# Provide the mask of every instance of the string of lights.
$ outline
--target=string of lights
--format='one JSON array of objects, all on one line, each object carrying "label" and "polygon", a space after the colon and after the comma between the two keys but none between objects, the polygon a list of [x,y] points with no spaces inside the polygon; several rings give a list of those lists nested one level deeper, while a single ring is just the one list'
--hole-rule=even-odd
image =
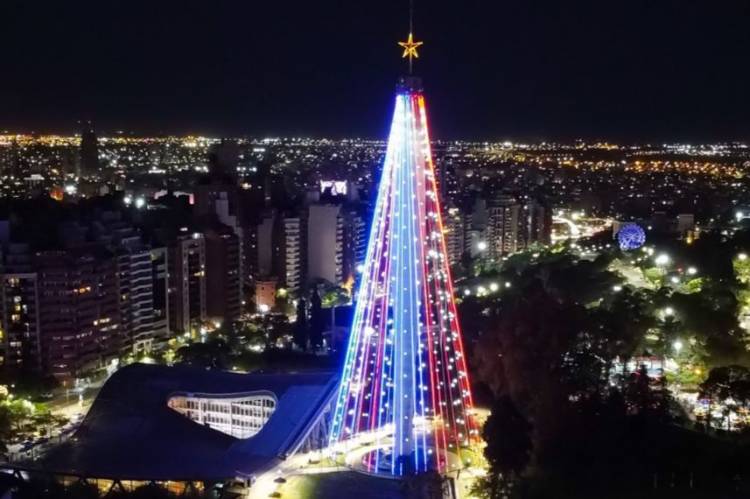
[{"label": "string of lights", "polygon": [[446,249],[429,134],[425,100],[416,78],[406,78],[399,87],[362,278],[360,282],[350,338],[332,422],[331,449],[342,452],[359,440],[372,440],[375,451],[366,454],[363,463],[369,471],[404,475],[432,470],[444,472],[460,461],[461,452],[479,436],[471,416],[473,404]]}]

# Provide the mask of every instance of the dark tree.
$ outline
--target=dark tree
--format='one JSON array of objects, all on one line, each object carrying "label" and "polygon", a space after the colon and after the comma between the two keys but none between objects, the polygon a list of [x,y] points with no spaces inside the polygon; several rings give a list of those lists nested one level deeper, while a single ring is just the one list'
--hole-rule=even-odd
[{"label": "dark tree", "polygon": [[131,491],[114,491],[107,495],[108,498],[121,499],[171,499],[177,497],[165,488],[155,483],[151,483],[149,484],[143,485]]},{"label": "dark tree", "polygon": [[88,482],[80,481],[67,487],[64,494],[65,499],[96,499],[100,497],[98,488],[93,484]]},{"label": "dark tree", "polygon": [[298,300],[296,311],[296,319],[293,331],[293,340],[295,345],[304,351],[307,350],[308,341],[309,339],[309,332],[306,303],[303,297]]},{"label": "dark tree", "polygon": [[503,476],[504,480],[496,480],[490,483],[492,497],[498,494],[504,489],[503,481],[512,482],[522,473],[529,463],[531,452],[531,425],[517,409],[509,396],[503,396],[495,400],[491,413],[483,429],[483,437],[487,443],[484,453],[494,474]]},{"label": "dark tree", "polygon": [[231,353],[229,346],[225,340],[221,338],[215,338],[203,343],[194,343],[179,348],[176,353],[176,362],[200,367],[221,369],[225,369],[229,367],[229,360]]},{"label": "dark tree", "polygon": [[323,343],[323,332],[325,328],[325,320],[322,309],[322,301],[317,289],[315,288],[312,293],[311,297],[310,316],[310,324],[309,333],[310,343],[313,349],[317,349],[321,347]]},{"label": "dark tree", "polygon": [[666,391],[662,379],[653,379],[649,376],[645,366],[641,365],[636,372],[630,374],[626,380],[623,389],[623,393],[628,413],[632,415],[645,416],[652,418],[654,421],[666,419],[668,416],[668,411]]},{"label": "dark tree", "polygon": [[701,396],[721,401],[731,398],[736,401],[746,403],[750,402],[750,370],[741,366],[734,365],[711,369],[707,379],[701,386]]}]

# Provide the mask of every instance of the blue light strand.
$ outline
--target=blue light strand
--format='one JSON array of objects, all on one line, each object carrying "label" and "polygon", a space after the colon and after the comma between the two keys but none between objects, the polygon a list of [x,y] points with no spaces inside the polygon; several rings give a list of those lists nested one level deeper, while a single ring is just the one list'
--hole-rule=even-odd
[{"label": "blue light strand", "polygon": [[[389,199],[390,172],[393,162],[389,155],[393,152],[387,150],[372,223],[369,237],[365,261],[368,272],[363,279],[358,290],[354,318],[344,363],[344,367],[339,384],[339,391],[332,421],[332,427],[329,437],[329,444],[334,444],[341,439],[341,432],[345,424],[346,413],[352,378],[352,360],[357,351],[363,329],[361,325],[361,320],[366,308],[370,305],[369,294],[374,288],[371,284],[372,273],[377,272],[377,268],[373,264],[373,254],[378,248],[378,233],[385,223],[384,217],[385,205]],[[398,98],[395,108],[398,112]],[[395,132],[391,131],[391,141]]]}]

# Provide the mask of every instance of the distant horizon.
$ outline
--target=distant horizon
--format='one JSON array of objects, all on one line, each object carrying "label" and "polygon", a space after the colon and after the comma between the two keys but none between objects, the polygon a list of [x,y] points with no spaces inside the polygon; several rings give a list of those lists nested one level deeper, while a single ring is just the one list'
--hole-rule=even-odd
[{"label": "distant horizon", "polygon": [[[447,142],[474,144],[485,143],[489,144],[530,145],[540,145],[545,144],[566,146],[581,143],[590,146],[601,144],[625,147],[646,146],[725,146],[729,145],[750,147],[750,136],[745,139],[733,138],[705,140],[673,139],[618,140],[613,138],[599,137],[555,138],[519,139],[499,138],[495,139],[487,138],[447,138],[440,137],[432,139],[432,143]],[[307,135],[253,134],[224,135],[199,132],[171,133],[173,132],[153,133],[119,130],[111,131],[95,129],[98,139],[126,138],[139,139],[165,139],[170,138],[183,139],[188,137],[215,140],[245,140],[252,141],[275,140],[291,140],[295,139],[340,141],[353,140],[387,143],[387,137]],[[77,138],[81,136],[81,132],[61,131],[18,131],[6,129],[0,129],[0,136]]]}]

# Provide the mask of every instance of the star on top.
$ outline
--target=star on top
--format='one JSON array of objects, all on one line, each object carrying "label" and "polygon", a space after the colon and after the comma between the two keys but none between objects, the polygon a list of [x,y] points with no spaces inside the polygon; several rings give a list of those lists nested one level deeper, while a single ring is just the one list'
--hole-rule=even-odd
[{"label": "star on top", "polygon": [[417,50],[417,48],[424,44],[422,41],[413,41],[413,34],[409,33],[407,41],[403,42],[398,42],[398,45],[404,48],[402,58],[409,58],[410,62],[414,58],[418,58],[419,56]]}]

